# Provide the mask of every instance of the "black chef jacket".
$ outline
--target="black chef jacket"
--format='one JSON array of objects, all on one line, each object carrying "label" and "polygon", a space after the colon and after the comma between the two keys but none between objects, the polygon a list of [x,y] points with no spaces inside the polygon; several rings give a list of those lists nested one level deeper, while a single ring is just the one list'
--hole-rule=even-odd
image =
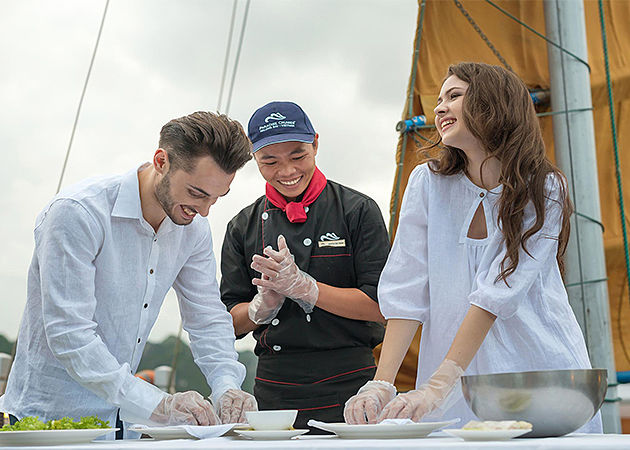
[{"label": "black chef jacket", "polygon": [[[261,255],[264,247],[270,245],[277,250],[277,237],[282,234],[300,269],[322,283],[341,288],[358,288],[377,302],[377,283],[389,252],[389,242],[384,222],[377,204],[369,197],[328,179],[326,186],[316,201],[307,207],[307,220],[303,223],[290,223],[283,211],[271,204],[264,195],[242,211],[228,223],[221,256],[221,297],[229,310],[237,304],[251,301],[257,291],[251,280],[261,276],[250,267],[253,254]],[[299,409],[295,427],[303,427],[309,418],[336,422],[343,421],[343,408],[346,400],[374,375],[375,368],[372,349],[383,340],[383,326],[378,323],[344,318],[315,307],[312,313],[306,314],[296,302],[287,299],[271,324],[259,326],[253,333],[257,343],[255,351],[259,358],[254,392],[261,409]]]}]

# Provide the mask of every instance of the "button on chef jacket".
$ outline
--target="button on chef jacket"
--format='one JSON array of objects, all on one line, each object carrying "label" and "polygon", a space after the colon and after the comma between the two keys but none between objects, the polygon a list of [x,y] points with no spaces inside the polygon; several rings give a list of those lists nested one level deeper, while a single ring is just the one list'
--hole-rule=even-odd
[{"label": "button on chef jacket", "polygon": [[11,371],[5,395],[0,398],[0,409],[19,417],[34,415],[44,420],[95,415],[114,424],[119,407],[123,421],[149,417],[166,393],[134,376],[151,329],[156,320],[165,295],[172,285],[177,294],[184,327],[189,334],[195,360],[213,391],[214,396],[241,385],[245,373],[244,366],[237,362],[231,317],[220,300],[209,224],[205,218],[196,217],[190,225],[178,226],[166,217],[157,232],[142,218],[137,172],[135,168],[125,175],[89,179],[63,190],[37,217],[35,229],[35,250],[28,276],[28,297],[19,333],[16,358]]},{"label": "button on chef jacket", "polygon": [[[471,303],[498,316],[466,371],[466,375],[553,369],[575,369],[591,367],[582,333],[571,308],[556,260],[561,208],[557,201],[547,200],[545,222],[542,229],[527,241],[526,246],[532,257],[520,250],[518,268],[508,278],[509,288],[503,281],[495,283],[505,251],[502,234],[496,224],[501,186],[490,191],[478,187],[463,174],[448,176],[433,174],[425,163],[413,169],[404,195],[395,239],[378,287],[379,305],[385,318],[418,320],[423,323],[416,386],[426,381],[444,358]],[[467,237],[471,221],[480,204],[486,219],[487,237],[482,240]],[[444,418],[461,417],[463,423],[476,418],[461,395],[461,390],[458,386],[455,392],[460,398],[454,406],[445,412]],[[523,221],[525,229],[529,229],[536,219],[532,202],[526,206]],[[601,420],[598,415],[580,431],[601,432]],[[559,199],[557,182],[550,178],[547,183],[548,198]]]},{"label": "button on chef jacket", "polygon": [[[277,250],[277,237],[283,234],[298,266],[318,281],[335,287],[360,289],[375,301],[378,280],[388,254],[389,242],[382,216],[376,203],[367,196],[329,180],[316,202],[308,206],[307,219],[305,223],[290,223],[282,210],[274,206],[263,196],[235,216],[228,225],[223,245],[221,261],[221,298],[229,309],[242,302],[250,302],[258,290],[250,281],[261,276],[250,267],[253,254],[262,254],[264,247],[270,245]],[[257,342],[255,353],[259,356],[255,389],[260,409],[302,409],[295,426],[305,426],[305,419],[312,418],[343,420],[343,405],[374,373],[373,348],[382,341],[383,327],[377,323],[343,318],[315,306],[313,313],[306,314],[297,303],[287,298],[275,319],[269,324],[258,327],[253,333]]]}]

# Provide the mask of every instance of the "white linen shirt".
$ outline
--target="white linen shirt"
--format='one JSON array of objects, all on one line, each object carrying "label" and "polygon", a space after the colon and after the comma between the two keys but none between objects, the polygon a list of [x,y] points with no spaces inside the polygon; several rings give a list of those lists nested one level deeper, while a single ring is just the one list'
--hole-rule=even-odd
[{"label": "white linen shirt", "polygon": [[[495,283],[505,251],[502,232],[497,225],[498,203],[502,185],[490,191],[478,187],[463,174],[444,176],[432,173],[426,163],[416,167],[410,176],[401,207],[397,232],[389,257],[380,279],[378,289],[379,306],[386,319],[409,319],[423,323],[420,345],[416,388],[427,381],[445,357],[471,303],[498,316],[466,371],[467,375],[557,369],[591,368],[583,336],[570,305],[556,259],[561,212],[556,184],[551,177],[547,183],[548,196],[544,227],[525,243],[531,256],[520,249],[518,268],[508,278],[509,287],[502,281]],[[460,417],[463,423],[476,418],[461,395],[461,389],[457,387],[455,404],[443,414],[445,418]],[[468,233],[474,214],[481,204],[485,217],[487,237],[483,239],[469,239]],[[524,212],[524,229],[529,229],[535,220],[535,209],[530,201]],[[601,431],[601,421],[598,415],[585,431]]]},{"label": "white linen shirt", "polygon": [[16,358],[11,371],[5,395],[0,398],[0,409],[19,417],[35,415],[43,420],[96,415],[114,426],[118,407],[122,419],[128,421],[148,418],[166,393],[135,376],[149,333],[156,320],[166,293],[172,286],[177,293],[184,329],[189,333],[194,360],[205,376],[215,400],[228,389],[239,389],[245,375],[244,366],[238,362],[234,346],[235,337],[231,317],[220,300],[209,222],[197,216],[190,225],[177,226],[167,216],[156,233],[143,217],[139,194],[138,173],[145,165],[123,175],[88,179],[62,191],[39,214],[35,227],[35,249],[28,276],[28,296],[18,338]]}]

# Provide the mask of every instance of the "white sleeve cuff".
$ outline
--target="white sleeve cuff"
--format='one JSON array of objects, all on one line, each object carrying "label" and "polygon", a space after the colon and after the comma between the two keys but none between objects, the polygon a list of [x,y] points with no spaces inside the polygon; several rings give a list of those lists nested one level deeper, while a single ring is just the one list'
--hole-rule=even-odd
[{"label": "white sleeve cuff", "polygon": [[227,391],[231,389],[240,390],[240,387],[234,378],[227,376],[218,377],[213,380],[211,388],[212,392],[210,398],[213,405],[217,406],[219,400],[223,394]]},{"label": "white sleeve cuff", "polygon": [[120,417],[122,421],[133,423],[150,423],[149,418],[157,406],[163,399],[169,395],[165,392],[145,381],[139,378],[130,375],[124,381],[120,398]]}]

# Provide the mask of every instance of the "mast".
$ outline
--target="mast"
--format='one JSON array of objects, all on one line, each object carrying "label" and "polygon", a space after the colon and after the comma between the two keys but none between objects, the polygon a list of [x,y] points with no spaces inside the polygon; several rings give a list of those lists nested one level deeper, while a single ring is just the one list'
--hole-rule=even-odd
[{"label": "mast", "polygon": [[[604,252],[597,170],[589,68],[583,62],[548,44],[548,58],[551,83],[551,103],[553,111],[568,111],[553,116],[553,126],[556,161],[567,177],[570,197],[574,204],[575,212],[571,219],[571,234],[567,250],[565,281],[570,302],[583,332],[593,368],[607,368],[609,387],[601,410],[605,433],[621,433],[620,424],[616,374],[612,344],[606,270]],[[586,28],[583,2],[572,0],[544,0],[544,7],[547,38],[587,62]]]}]

